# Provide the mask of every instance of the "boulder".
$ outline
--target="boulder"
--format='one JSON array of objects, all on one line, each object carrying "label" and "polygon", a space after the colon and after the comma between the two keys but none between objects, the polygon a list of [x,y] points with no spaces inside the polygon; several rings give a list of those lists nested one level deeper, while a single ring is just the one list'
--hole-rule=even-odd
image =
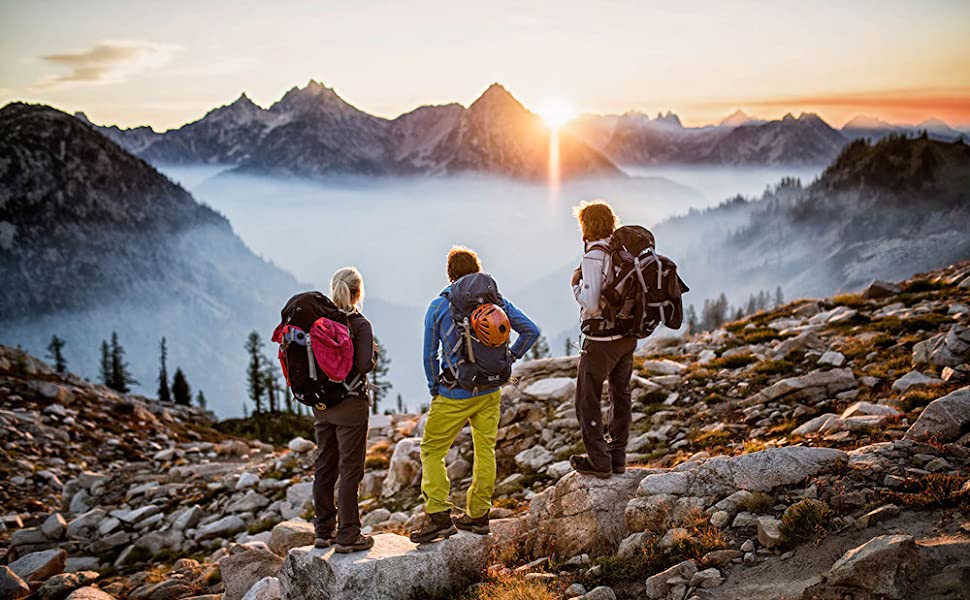
[{"label": "boulder", "polygon": [[624,474],[602,479],[573,472],[566,475],[554,486],[536,495],[530,504],[529,521],[533,534],[531,553],[536,557],[553,555],[568,557],[583,554],[598,555],[615,552],[621,540],[628,535],[624,515],[625,506],[636,492],[638,483],[652,470],[637,468],[628,468]]},{"label": "boulder", "polygon": [[846,552],[832,567],[826,579],[830,585],[860,588],[871,594],[888,596],[892,598],[908,598],[906,588],[918,569],[919,553],[912,536],[898,534],[880,536]]},{"label": "boulder", "polygon": [[857,382],[851,369],[846,368],[826,370],[817,370],[804,375],[783,379],[768,387],[748,399],[745,403],[750,404],[761,403],[783,399],[787,401],[815,402],[831,397],[840,392],[856,388]]},{"label": "boulder", "polygon": [[209,538],[226,537],[244,530],[247,528],[245,521],[237,515],[229,515],[218,520],[208,524],[198,529],[195,535],[196,539],[201,541]]},{"label": "boulder", "polygon": [[62,549],[51,549],[25,555],[8,565],[15,574],[28,583],[35,581],[42,581],[52,576],[64,572],[67,553]]},{"label": "boulder", "polygon": [[297,483],[291,486],[287,489],[286,496],[286,500],[294,507],[301,510],[305,508],[313,508],[313,481]]},{"label": "boulder", "polygon": [[79,588],[90,585],[101,576],[97,571],[82,571],[74,573],[63,573],[50,577],[40,588],[37,592],[37,597],[46,600],[58,600],[66,597],[73,591]]},{"label": "boulder", "polygon": [[616,600],[617,598],[616,594],[610,587],[604,586],[599,586],[582,595],[582,600]]},{"label": "boulder", "polygon": [[666,359],[660,359],[658,360],[644,360],[640,370],[645,373],[652,375],[671,375],[680,374],[686,370],[686,366],[680,363]]},{"label": "boulder", "polygon": [[291,521],[293,520],[279,523],[273,527],[268,545],[272,551],[284,557],[290,549],[297,547],[312,545],[315,539],[315,529],[313,524],[303,521]]},{"label": "boulder", "polygon": [[256,542],[252,542],[245,544],[235,545],[230,548],[230,554],[218,562],[225,588],[223,600],[242,600],[243,596],[258,582],[263,578],[276,576],[283,564],[284,560],[275,554],[264,544]]},{"label": "boulder", "polygon": [[779,546],[783,541],[783,537],[781,531],[781,521],[775,518],[766,516],[767,517],[759,517],[757,521],[757,534],[759,543],[766,548],[773,548]]},{"label": "boulder", "polygon": [[573,397],[576,387],[575,378],[571,377],[555,377],[536,381],[528,386],[523,390],[523,394],[542,401],[561,402]]},{"label": "boulder", "polygon": [[255,512],[269,505],[270,501],[267,497],[250,489],[243,496],[236,498],[225,510],[235,513]]},{"label": "boulder", "polygon": [[739,490],[767,492],[779,487],[797,484],[821,472],[832,469],[847,462],[847,454],[837,449],[793,446],[769,449],[737,456],[718,456],[698,462],[691,461],[680,465],[671,471],[647,475],[640,483],[637,493],[640,497],[661,494],[701,497],[712,496],[725,496]]},{"label": "boulder", "polygon": [[945,333],[940,333],[914,345],[912,360],[914,366],[919,367],[927,364],[937,367],[954,367],[962,363],[970,361],[970,327],[957,322]]},{"label": "boulder", "polygon": [[381,534],[374,536],[375,545],[369,551],[344,555],[335,553],[333,549],[298,548],[290,551],[279,575],[283,600],[383,600],[389,598],[413,598],[440,597],[463,590],[480,579],[487,562],[489,546],[488,537],[460,532],[450,538],[431,544],[415,545],[405,537],[393,534]]},{"label": "boulder", "polygon": [[400,440],[395,447],[389,463],[387,476],[384,481],[382,489],[382,497],[389,497],[407,488],[418,484],[421,472],[420,451],[421,438],[412,437]]},{"label": "boulder", "polygon": [[544,447],[540,445],[535,445],[515,455],[514,460],[515,464],[522,470],[528,472],[537,472],[541,469],[555,460],[554,455]]},{"label": "boulder", "polygon": [[295,437],[288,444],[288,448],[294,452],[301,453],[309,452],[316,447],[315,443],[300,437]]},{"label": "boulder", "polygon": [[237,480],[235,487],[236,490],[245,490],[255,486],[259,483],[260,479],[258,475],[247,471],[242,473]]},{"label": "boulder", "polygon": [[901,415],[900,411],[892,407],[863,401],[859,401],[849,406],[841,415],[843,419],[855,416],[878,416],[895,417]]},{"label": "boulder", "polygon": [[662,572],[652,576],[646,580],[645,594],[647,598],[655,600],[659,599],[666,598],[671,587],[671,580],[683,580],[685,584],[690,581],[697,572],[697,568],[693,560],[688,560],[673,566]]},{"label": "boulder", "polygon": [[827,351],[818,359],[817,364],[821,366],[841,367],[845,361],[845,357],[842,353],[835,351]]},{"label": "boulder", "polygon": [[265,577],[253,585],[244,595],[243,600],[280,600],[281,596],[281,590],[279,582],[276,577]]},{"label": "boulder", "polygon": [[67,527],[66,519],[59,513],[52,513],[44,522],[41,526],[41,530],[44,534],[44,535],[52,540],[58,540],[63,538],[66,533]]},{"label": "boulder", "polygon": [[898,284],[881,280],[873,280],[863,292],[863,297],[869,299],[881,299],[901,293],[902,287]]},{"label": "boulder", "polygon": [[892,389],[898,393],[902,394],[911,389],[918,389],[941,383],[941,380],[926,375],[918,371],[910,371],[892,383]]},{"label": "boulder", "polygon": [[66,600],[115,600],[113,596],[94,586],[87,586],[76,590],[69,595]]},{"label": "boulder", "polygon": [[916,421],[905,434],[907,439],[922,440],[935,438],[942,442],[947,442],[955,440],[970,427],[970,386],[966,386],[935,400],[925,407]]},{"label": "boulder", "polygon": [[6,565],[0,565],[0,598],[14,600],[18,600],[29,595],[31,590],[26,582]]}]

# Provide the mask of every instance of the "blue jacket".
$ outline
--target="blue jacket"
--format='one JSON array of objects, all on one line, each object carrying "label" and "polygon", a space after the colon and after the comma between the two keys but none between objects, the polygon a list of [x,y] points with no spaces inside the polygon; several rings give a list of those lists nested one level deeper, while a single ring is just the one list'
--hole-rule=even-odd
[{"label": "blue jacket", "polygon": [[[444,296],[440,296],[431,302],[425,318],[424,347],[424,368],[431,396],[440,395],[454,399],[465,399],[494,392],[497,388],[481,391],[476,394],[470,391],[459,388],[449,389],[442,385],[439,389],[438,379],[443,367],[441,353],[456,347],[459,333],[454,328],[448,336],[451,323],[450,301]],[[512,328],[519,335],[509,350],[515,360],[521,359],[537,340],[540,332],[535,323],[505,298],[504,307]],[[459,358],[456,352],[450,356],[453,364],[458,362]],[[449,285],[442,293],[450,291]]]}]

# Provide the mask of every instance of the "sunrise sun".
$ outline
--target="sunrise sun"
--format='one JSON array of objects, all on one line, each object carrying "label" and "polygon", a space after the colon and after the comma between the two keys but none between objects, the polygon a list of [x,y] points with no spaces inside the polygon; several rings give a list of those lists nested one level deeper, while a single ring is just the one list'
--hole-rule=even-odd
[{"label": "sunrise sun", "polygon": [[550,129],[557,130],[571,119],[576,116],[575,110],[569,102],[560,97],[551,97],[543,100],[538,106],[536,111]]}]

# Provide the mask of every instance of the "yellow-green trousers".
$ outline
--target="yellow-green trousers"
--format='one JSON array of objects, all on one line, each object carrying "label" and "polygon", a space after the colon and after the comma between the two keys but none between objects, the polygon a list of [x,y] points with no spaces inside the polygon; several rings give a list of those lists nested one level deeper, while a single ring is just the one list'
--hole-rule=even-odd
[{"label": "yellow-green trousers", "polygon": [[495,449],[500,413],[501,391],[497,390],[489,394],[463,399],[452,399],[437,394],[432,401],[420,446],[423,471],[421,485],[422,494],[425,500],[425,509],[428,514],[451,510],[455,506],[449,501],[450,483],[446,470],[445,457],[455,439],[466,423],[470,424],[474,447],[473,478],[467,496],[465,513],[472,518],[479,518],[489,513],[496,475]]}]

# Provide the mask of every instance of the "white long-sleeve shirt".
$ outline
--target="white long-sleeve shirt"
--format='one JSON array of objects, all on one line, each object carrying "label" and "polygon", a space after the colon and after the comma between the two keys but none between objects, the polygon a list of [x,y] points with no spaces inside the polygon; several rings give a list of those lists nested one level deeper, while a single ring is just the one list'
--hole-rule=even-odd
[{"label": "white long-sleeve shirt", "polygon": [[[600,305],[601,293],[605,280],[605,273],[610,261],[609,257],[603,246],[609,244],[609,238],[605,238],[586,245],[589,249],[583,257],[581,264],[581,279],[578,285],[573,286],[574,296],[581,309],[580,314],[581,323],[591,318],[599,317],[601,313]],[[587,339],[598,341],[610,341],[619,339],[623,336],[618,336],[599,337],[587,336]]]}]

